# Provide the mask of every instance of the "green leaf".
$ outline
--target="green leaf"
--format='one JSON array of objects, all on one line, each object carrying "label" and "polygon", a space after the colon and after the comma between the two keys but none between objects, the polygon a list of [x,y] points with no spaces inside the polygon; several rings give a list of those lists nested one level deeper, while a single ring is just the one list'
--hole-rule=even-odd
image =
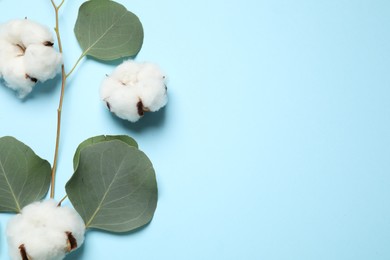
[{"label": "green leaf", "polygon": [[136,141],[132,138],[126,135],[118,135],[114,136],[108,135],[102,135],[98,136],[92,137],[84,141],[80,144],[76,150],[73,160],[73,164],[74,170],[76,170],[79,162],[79,159],[81,150],[88,146],[92,144],[113,140],[119,140],[124,142],[131,146],[138,148],[138,145]]},{"label": "green leaf", "polygon": [[141,49],[143,42],[143,28],[141,23],[136,15],[129,11],[122,5],[110,0],[94,0],[83,3],[80,7],[77,20],[74,29],[76,37],[83,51],[83,56],[88,55],[103,60],[113,60],[124,57],[135,56]]},{"label": "green leaf", "polygon": [[12,137],[2,137],[0,140],[0,211],[5,212],[19,212],[25,206],[44,197],[49,189],[51,176],[51,167],[49,163],[38,156],[26,145]]},{"label": "green leaf", "polygon": [[90,145],[81,150],[79,164],[74,174],[66,185],[67,194],[74,207],[81,216],[86,224],[86,228],[95,228],[115,232],[124,232],[133,230],[146,224],[151,221],[157,204],[157,186],[155,174],[152,164],[145,154],[136,148],[118,140],[111,140]]}]

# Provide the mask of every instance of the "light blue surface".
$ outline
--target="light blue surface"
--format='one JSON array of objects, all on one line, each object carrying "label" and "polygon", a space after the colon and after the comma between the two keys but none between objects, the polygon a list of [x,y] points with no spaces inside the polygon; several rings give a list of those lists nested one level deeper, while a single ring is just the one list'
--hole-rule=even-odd
[{"label": "light blue surface", "polygon": [[[126,123],[111,116],[99,100],[98,87],[105,74],[113,71],[114,65],[101,63],[88,59],[83,62],[68,84],[63,111],[63,124],[56,194],[58,200],[64,195],[64,185],[72,173],[72,156],[78,144],[86,138],[101,134],[127,134],[135,138],[154,164],[159,184],[159,202],[155,217],[149,226],[136,233],[120,235],[90,231],[82,248],[66,259],[195,259],[242,259],[343,260],[390,259],[390,160],[390,72],[390,0],[359,0],[297,1],[278,0],[184,1],[174,0],[122,1],[127,8],[137,14],[144,25],[145,43],[136,60],[157,62],[169,75],[169,104],[163,111],[147,116],[135,124]],[[25,101],[18,100],[11,91],[0,85],[0,136],[12,135],[29,145],[42,157],[52,162],[53,155],[59,87],[54,80],[40,87]],[[27,17],[54,27],[54,14],[49,0],[0,0],[1,22],[14,18]],[[81,52],[72,32],[78,9],[83,0],[67,0],[61,12],[60,21],[67,69],[71,67]],[[1,215],[0,259],[8,259],[4,233],[7,215]]]}]

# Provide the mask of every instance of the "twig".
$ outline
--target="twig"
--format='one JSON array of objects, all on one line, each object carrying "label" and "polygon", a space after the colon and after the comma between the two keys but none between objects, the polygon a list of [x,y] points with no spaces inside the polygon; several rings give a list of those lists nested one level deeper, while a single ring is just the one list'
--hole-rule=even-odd
[{"label": "twig", "polygon": [[[54,156],[52,169],[51,174],[51,185],[50,198],[54,198],[55,182],[57,164],[59,151],[60,136],[61,130],[61,115],[63,103],[64,94],[66,82],[66,76],[64,64],[62,64],[61,69],[62,78],[61,91],[58,109],[57,110],[57,123],[56,140]],[[55,0],[51,0],[51,2],[55,11],[56,23],[55,30],[57,38],[58,43],[59,51],[61,54],[63,53],[61,39],[59,29],[59,10],[63,4],[65,0],[62,0],[60,4],[57,6],[54,1]]]},{"label": "twig", "polygon": [[68,195],[65,195],[57,205],[57,207],[60,207],[61,205],[65,200],[66,198],[67,200]]}]

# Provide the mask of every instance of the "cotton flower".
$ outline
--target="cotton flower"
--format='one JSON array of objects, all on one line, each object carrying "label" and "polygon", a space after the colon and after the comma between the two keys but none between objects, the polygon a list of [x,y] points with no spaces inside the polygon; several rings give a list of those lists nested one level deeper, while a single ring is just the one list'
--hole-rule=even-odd
[{"label": "cotton flower", "polygon": [[38,81],[43,82],[54,77],[59,72],[62,61],[62,55],[53,48],[54,40],[52,34],[48,28],[32,21],[27,19],[20,20],[12,20],[4,24],[0,25],[0,75],[5,81],[7,86],[17,91],[20,97],[22,98],[29,94]]},{"label": "cotton flower", "polygon": [[9,221],[7,228],[8,247],[11,260],[22,260],[26,259],[39,260],[59,260],[64,258],[67,253],[81,246],[84,240],[85,225],[82,219],[74,209],[66,207],[58,207],[54,200],[48,200],[46,201],[33,203],[23,208],[20,214],[18,214]]},{"label": "cotton flower", "polygon": [[31,92],[33,87],[38,80],[29,76],[26,72],[25,63],[23,57],[15,57],[15,58],[8,61],[7,66],[3,70],[3,77],[6,82],[7,86],[19,92],[19,96],[23,97],[27,95],[27,94]]},{"label": "cotton flower", "polygon": [[31,77],[37,78],[40,81],[45,81],[54,78],[58,71],[58,69],[53,70],[53,66],[58,68],[62,61],[61,55],[57,55],[59,54],[53,49],[55,48],[45,46],[41,44],[32,44],[26,49],[24,57],[26,70],[27,74]]},{"label": "cotton flower", "polygon": [[109,110],[120,118],[135,122],[139,120],[144,114],[144,112],[154,112],[165,106],[167,102],[167,89],[165,83],[165,76],[157,65],[150,63],[139,63],[132,61],[125,61],[114,70],[111,75],[109,75],[103,80],[100,91],[101,98],[106,104]]}]

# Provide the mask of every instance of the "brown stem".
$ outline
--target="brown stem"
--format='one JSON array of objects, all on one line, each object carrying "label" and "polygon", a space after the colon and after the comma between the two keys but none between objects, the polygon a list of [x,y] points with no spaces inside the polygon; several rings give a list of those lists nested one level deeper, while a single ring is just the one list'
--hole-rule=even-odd
[{"label": "brown stem", "polygon": [[[64,94],[66,82],[66,76],[64,64],[62,64],[61,68],[62,80],[61,91],[58,109],[57,110],[57,123],[56,140],[54,156],[52,169],[51,174],[51,185],[50,198],[54,199],[54,190],[56,173],[57,165],[59,150],[60,137],[61,129],[61,115],[63,103]],[[54,2],[54,0],[51,0],[51,2],[55,11],[56,23],[55,30],[57,38],[58,43],[59,51],[61,54],[63,53],[61,39],[59,29],[59,16],[58,12],[60,8],[64,2],[64,0],[61,1],[60,5],[57,6]]]},{"label": "brown stem", "polygon": [[57,205],[57,207],[60,207],[61,205],[65,200],[68,196],[69,195],[65,195]]}]

